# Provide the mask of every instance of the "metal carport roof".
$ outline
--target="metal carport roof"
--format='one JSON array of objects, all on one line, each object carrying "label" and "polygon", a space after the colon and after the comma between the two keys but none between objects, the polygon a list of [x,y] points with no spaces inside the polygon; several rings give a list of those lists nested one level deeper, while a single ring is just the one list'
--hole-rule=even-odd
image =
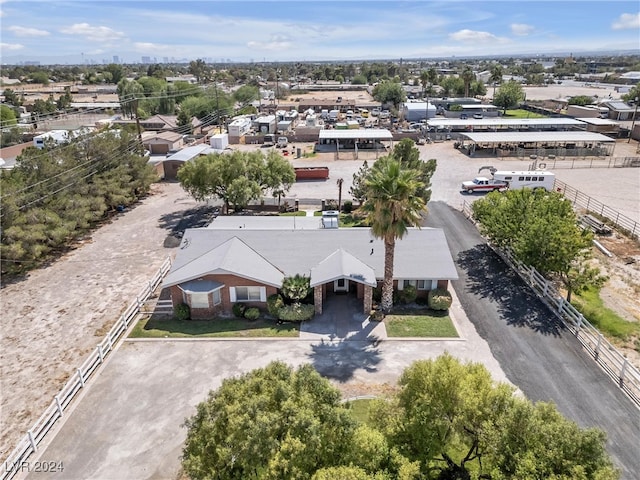
[{"label": "metal carport roof", "polygon": [[461,133],[462,136],[475,143],[535,143],[539,142],[554,143],[588,142],[615,143],[615,139],[609,137],[598,133],[574,131],[566,132],[477,132]]},{"label": "metal carport roof", "polygon": [[390,131],[385,129],[352,129],[342,130],[333,129],[329,130],[319,130],[319,140],[328,139],[335,139],[339,140],[352,139],[359,140],[357,139],[374,140],[392,140],[393,137]]}]

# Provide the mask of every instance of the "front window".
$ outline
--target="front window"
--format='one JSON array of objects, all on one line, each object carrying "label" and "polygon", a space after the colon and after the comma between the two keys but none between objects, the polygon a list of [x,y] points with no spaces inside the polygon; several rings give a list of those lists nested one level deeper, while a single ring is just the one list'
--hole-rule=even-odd
[{"label": "front window", "polygon": [[190,293],[190,304],[191,308],[209,308],[209,293],[202,293],[198,292],[196,293]]},{"label": "front window", "polygon": [[213,291],[213,303],[214,305],[218,305],[222,302],[221,295],[221,291],[220,289]]},{"label": "front window", "polygon": [[240,302],[243,301],[260,301],[261,297],[260,292],[260,287],[255,286],[253,287],[236,287],[236,301]]}]

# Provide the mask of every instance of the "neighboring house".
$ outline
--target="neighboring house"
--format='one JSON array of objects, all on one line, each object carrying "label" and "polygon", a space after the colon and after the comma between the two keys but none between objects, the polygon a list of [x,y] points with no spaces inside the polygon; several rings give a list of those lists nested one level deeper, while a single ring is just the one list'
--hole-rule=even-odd
[{"label": "neighboring house", "polygon": [[174,132],[167,131],[165,132],[143,132],[142,137],[142,142],[146,150],[147,150],[152,154],[166,154],[172,151],[177,151],[183,147],[183,137],[181,134]]},{"label": "neighboring house", "polygon": [[156,115],[144,120],[140,120],[140,125],[144,130],[163,131],[173,131],[177,129],[177,115]]},{"label": "neighboring house", "polygon": [[634,120],[634,116],[637,115],[638,109],[622,101],[612,101],[610,102],[603,102],[603,105],[609,109],[609,118],[613,120],[621,121],[630,120]]},{"label": "neighboring house", "polygon": [[187,162],[192,160],[201,155],[205,155],[214,151],[207,144],[199,144],[193,146],[187,147],[166,158],[162,163],[163,171],[163,178],[166,180],[176,180],[178,169]]},{"label": "neighboring house", "polygon": [[[233,304],[239,302],[265,310],[268,296],[278,292],[285,277],[301,274],[309,277],[314,294],[315,313],[323,313],[323,303],[336,294],[351,294],[362,300],[363,312],[368,314],[372,308],[373,289],[381,285],[384,269],[384,245],[382,240],[374,238],[368,228],[322,229],[319,218],[303,217],[219,217],[207,228],[186,230],[172,267],[164,281],[163,288],[169,288],[174,308],[183,302],[190,306],[192,318],[210,318],[231,313]],[[397,241],[394,266],[394,287],[400,291],[407,285],[415,285],[420,296],[426,296],[429,290],[448,287],[448,281],[458,277],[443,231],[431,228],[418,229],[412,228],[403,239]]]}]

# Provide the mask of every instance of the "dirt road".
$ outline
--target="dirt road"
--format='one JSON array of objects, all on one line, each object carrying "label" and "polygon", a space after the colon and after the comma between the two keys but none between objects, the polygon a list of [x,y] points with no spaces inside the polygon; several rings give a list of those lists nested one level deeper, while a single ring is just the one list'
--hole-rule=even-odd
[{"label": "dirt road", "polygon": [[54,396],[97,344],[166,258],[173,250],[163,246],[169,228],[182,218],[181,212],[197,204],[176,184],[157,184],[152,186],[153,193],[136,207],[118,216],[110,223],[97,230],[83,245],[48,267],[33,271],[22,281],[8,285],[0,291],[0,301],[2,305],[2,324],[0,342],[0,390],[1,394],[0,437],[0,457],[5,458],[52,400]]}]

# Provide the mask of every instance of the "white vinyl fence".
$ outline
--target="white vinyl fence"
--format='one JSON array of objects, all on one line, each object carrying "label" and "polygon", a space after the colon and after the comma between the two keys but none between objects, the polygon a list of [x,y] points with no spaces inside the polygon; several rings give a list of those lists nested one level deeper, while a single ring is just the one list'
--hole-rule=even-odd
[{"label": "white vinyl fence", "polygon": [[[602,368],[635,403],[640,407],[640,371],[636,368],[592,325],[585,319],[583,315],[561,296],[550,281],[545,278],[535,269],[520,262],[509,253],[492,247],[495,252],[510,266],[516,271],[519,275],[535,292],[542,301],[561,319],[563,323]],[[471,219],[471,205],[465,202],[463,206],[463,213]]]},{"label": "white vinyl fence", "polygon": [[37,451],[38,446],[71,403],[76,395],[85,385],[97,368],[103,363],[118,341],[131,324],[138,314],[142,306],[155,290],[171,267],[171,259],[167,258],[158,271],[120,317],[114,326],[67,382],[48,407],[27,433],[19,442],[3,464],[0,474],[0,480],[9,480],[16,474],[24,470],[25,463],[31,454]]}]

